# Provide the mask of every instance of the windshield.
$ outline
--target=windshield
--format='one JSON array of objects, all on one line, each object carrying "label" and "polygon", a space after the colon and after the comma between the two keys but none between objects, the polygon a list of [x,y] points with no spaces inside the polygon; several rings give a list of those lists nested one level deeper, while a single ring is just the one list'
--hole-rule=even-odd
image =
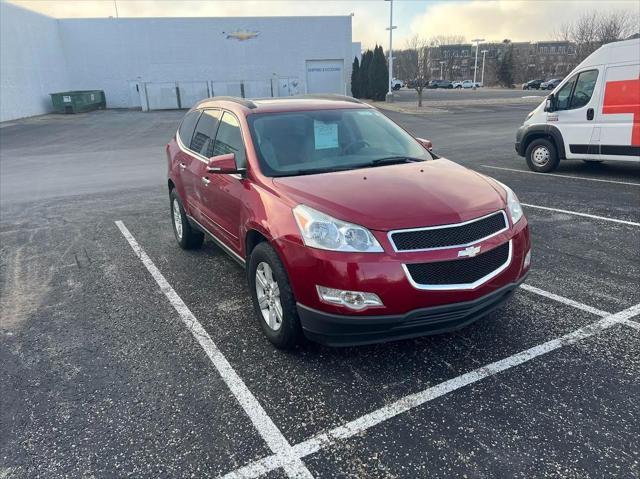
[{"label": "windshield", "polygon": [[275,113],[254,114],[248,117],[251,133],[259,160],[262,173],[268,176],[288,176],[380,166],[387,164],[433,159],[431,155],[410,135],[382,114],[372,109],[341,109]]}]

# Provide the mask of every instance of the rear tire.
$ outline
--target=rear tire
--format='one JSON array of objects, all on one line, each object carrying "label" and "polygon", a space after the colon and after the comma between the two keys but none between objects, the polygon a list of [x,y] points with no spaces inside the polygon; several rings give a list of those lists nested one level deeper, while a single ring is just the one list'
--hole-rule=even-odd
[{"label": "rear tire", "polygon": [[528,167],[535,172],[545,173],[550,172],[556,169],[559,163],[559,160],[556,148],[552,141],[542,138],[532,140],[527,147],[525,152],[525,156]]},{"label": "rear tire", "polygon": [[187,215],[174,187],[170,193],[170,209],[173,229],[176,240],[181,248],[186,250],[193,249],[197,249],[202,246],[204,239],[204,235],[202,232],[192,228],[187,218]]},{"label": "rear tire", "polygon": [[274,248],[267,242],[261,242],[253,250],[249,258],[247,271],[249,287],[255,312],[263,332],[269,341],[278,349],[292,349],[302,342],[303,335],[297,310],[296,302],[284,267]]}]

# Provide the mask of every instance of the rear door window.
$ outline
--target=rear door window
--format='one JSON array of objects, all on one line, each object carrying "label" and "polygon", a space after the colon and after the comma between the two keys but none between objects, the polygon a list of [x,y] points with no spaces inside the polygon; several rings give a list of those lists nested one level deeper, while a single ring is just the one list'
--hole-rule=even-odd
[{"label": "rear door window", "polygon": [[242,168],[246,168],[246,154],[239,123],[236,117],[229,112],[225,112],[222,117],[216,138],[212,157],[213,156],[231,153],[234,153],[237,167]]},{"label": "rear door window", "polygon": [[219,123],[220,116],[221,114],[219,110],[204,110],[197,123],[190,145],[191,150],[207,158],[214,156],[214,142]]},{"label": "rear door window", "polygon": [[178,130],[178,134],[179,138],[183,145],[189,147],[197,122],[201,112],[196,110],[191,112],[187,113],[183,119]]}]

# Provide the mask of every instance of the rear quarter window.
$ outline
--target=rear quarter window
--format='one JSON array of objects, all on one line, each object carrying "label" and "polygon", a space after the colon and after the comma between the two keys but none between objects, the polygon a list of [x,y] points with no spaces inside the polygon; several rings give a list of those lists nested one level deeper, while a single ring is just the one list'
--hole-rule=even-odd
[{"label": "rear quarter window", "polygon": [[181,142],[186,146],[189,147],[194,130],[200,115],[200,111],[193,111],[186,114],[181,123],[178,130],[178,134]]}]

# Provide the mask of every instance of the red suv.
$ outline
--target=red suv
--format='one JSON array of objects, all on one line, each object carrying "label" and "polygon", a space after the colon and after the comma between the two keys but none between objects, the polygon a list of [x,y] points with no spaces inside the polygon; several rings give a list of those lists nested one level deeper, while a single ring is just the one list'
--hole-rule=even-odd
[{"label": "red suv", "polygon": [[348,97],[300,97],[251,101],[228,97],[218,97],[202,101],[186,114],[174,138],[167,145],[170,204],[175,237],[182,248],[198,248],[206,235],[246,268],[249,287],[258,320],[266,337],[278,348],[291,348],[304,337],[329,345],[355,345],[436,333],[462,328],[505,302],[525,277],[530,264],[530,241],[527,221],[515,194],[501,183],[433,154],[429,141],[415,138],[375,109]]}]

